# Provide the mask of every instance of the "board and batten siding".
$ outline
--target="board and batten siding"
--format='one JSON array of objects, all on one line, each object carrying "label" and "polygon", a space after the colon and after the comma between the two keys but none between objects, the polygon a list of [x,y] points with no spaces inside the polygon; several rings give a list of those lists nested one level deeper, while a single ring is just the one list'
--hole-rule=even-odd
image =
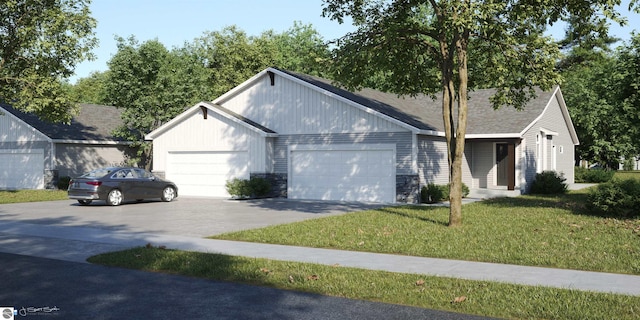
[{"label": "board and batten siding", "polygon": [[377,115],[357,108],[331,95],[317,89],[313,89],[300,83],[275,75],[275,82],[272,87],[269,77],[265,75],[250,86],[223,101],[218,102],[222,106],[254,121],[282,135],[297,134],[327,134],[361,132],[395,132],[408,130]]},{"label": "board and batten siding", "polygon": [[412,159],[411,132],[403,132],[401,133],[361,133],[339,134],[323,134],[293,135],[279,136],[275,143],[274,162],[274,167],[275,173],[288,173],[288,147],[294,145],[309,145],[328,146],[335,145],[346,146],[350,145],[385,144],[390,144],[395,145],[396,151],[396,174],[401,175],[408,175],[415,174],[412,169]]},{"label": "board and batten siding", "polygon": [[169,152],[180,151],[249,151],[249,172],[266,172],[270,170],[267,152],[270,147],[264,138],[257,132],[243,125],[226,118],[214,112],[208,112],[208,118],[204,119],[202,113],[198,111],[193,113],[180,123],[170,128],[165,132],[154,139],[153,157],[154,161],[154,172],[166,172],[166,159]]},{"label": "board and batten siding", "polygon": [[[568,119],[565,119],[558,101],[557,96],[553,96],[543,114],[527,131],[524,135],[526,146],[524,152],[525,169],[524,178],[528,186],[534,180],[537,172],[537,165],[538,153],[542,147],[546,145],[546,170],[554,170],[562,174],[566,179],[566,183],[574,183],[574,166],[575,160],[574,145],[567,125]],[[541,129],[550,130],[558,134],[556,135],[551,135],[548,140],[541,131]],[[537,147],[540,142],[541,148]]]},{"label": "board and batten siding", "polygon": [[49,141],[49,138],[32,127],[19,120],[9,113],[0,109],[0,135],[1,139],[0,142],[18,142]]}]

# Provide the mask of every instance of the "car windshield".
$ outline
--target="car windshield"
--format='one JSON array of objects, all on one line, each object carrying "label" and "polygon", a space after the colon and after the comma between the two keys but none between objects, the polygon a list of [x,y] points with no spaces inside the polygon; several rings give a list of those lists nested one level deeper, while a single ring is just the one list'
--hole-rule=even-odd
[{"label": "car windshield", "polygon": [[105,176],[115,170],[112,168],[101,168],[88,172],[81,176],[81,178],[100,178]]}]

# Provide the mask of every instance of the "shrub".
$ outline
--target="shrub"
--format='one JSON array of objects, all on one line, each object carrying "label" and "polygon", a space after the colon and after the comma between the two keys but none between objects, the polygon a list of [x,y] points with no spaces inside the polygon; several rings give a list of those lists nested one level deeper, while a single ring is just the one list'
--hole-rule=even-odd
[{"label": "shrub", "polygon": [[227,191],[232,197],[237,198],[252,198],[263,197],[267,195],[270,191],[270,185],[268,181],[263,178],[243,179],[234,178],[234,179],[227,181],[225,185]]},{"label": "shrub", "polygon": [[444,195],[441,187],[435,184],[431,183],[427,185],[422,187],[421,192],[421,202],[424,203],[435,203],[440,202],[444,199]]},{"label": "shrub", "polygon": [[66,176],[64,176],[59,178],[57,184],[57,188],[60,190],[66,190],[68,189],[71,178],[72,177]]},{"label": "shrub", "polygon": [[536,174],[535,180],[533,181],[530,192],[533,194],[561,194],[566,193],[567,189],[567,184],[563,181],[567,180],[561,175],[554,171],[544,171],[541,173]]},{"label": "shrub", "polygon": [[268,195],[271,190],[271,186],[270,184],[266,179],[262,178],[254,178],[249,180],[249,189],[251,192],[253,197],[264,197]]},{"label": "shrub", "polygon": [[603,214],[621,217],[631,217],[640,215],[640,180],[634,179],[627,179],[623,180],[615,180],[601,184],[596,188],[591,191],[588,195],[588,201],[587,205],[590,210],[595,213]]},{"label": "shrub", "polygon": [[[442,185],[440,186],[443,192],[443,197],[444,199],[448,199],[449,198],[449,194],[450,184],[446,184],[448,185]],[[468,195],[470,191],[467,185],[463,183],[462,184],[462,198],[466,198]]]},{"label": "shrub", "polygon": [[[441,202],[449,198],[449,192],[450,184],[444,185],[438,185],[431,183],[426,186],[423,186],[421,190],[421,203],[434,203]],[[470,190],[467,185],[463,183],[462,186],[462,197],[464,198],[468,195]]]},{"label": "shrub", "polygon": [[575,181],[581,183],[600,183],[610,181],[613,177],[615,172],[611,170],[599,169],[601,168],[590,169],[579,167],[575,167],[574,174],[575,172]]}]

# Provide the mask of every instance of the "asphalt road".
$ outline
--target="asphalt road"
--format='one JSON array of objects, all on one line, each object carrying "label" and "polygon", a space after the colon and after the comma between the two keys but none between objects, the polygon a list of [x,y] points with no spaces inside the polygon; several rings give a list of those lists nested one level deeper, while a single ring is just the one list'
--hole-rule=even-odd
[{"label": "asphalt road", "polygon": [[24,317],[18,314],[15,319],[43,316],[39,319],[341,319],[481,319],[488,318],[396,305],[333,297],[225,282],[206,280],[181,276],[146,272],[11,254],[0,253],[0,306],[22,310]]}]

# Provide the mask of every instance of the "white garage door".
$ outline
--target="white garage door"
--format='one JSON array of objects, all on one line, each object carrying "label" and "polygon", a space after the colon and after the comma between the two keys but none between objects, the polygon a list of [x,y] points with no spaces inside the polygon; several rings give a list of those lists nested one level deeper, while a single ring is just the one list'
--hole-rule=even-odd
[{"label": "white garage door", "polygon": [[44,152],[41,148],[34,150],[0,150],[0,189],[40,189],[44,188]]},{"label": "white garage door", "polygon": [[291,150],[290,157],[291,170],[288,194],[288,198],[299,199],[378,202],[395,202],[395,150]]},{"label": "white garage door", "polygon": [[248,160],[248,153],[240,151],[238,152],[225,152],[169,152],[167,160],[166,178],[174,182],[178,187],[179,195],[194,196],[223,197],[229,197],[225,187],[226,182],[234,178],[249,179]]}]

